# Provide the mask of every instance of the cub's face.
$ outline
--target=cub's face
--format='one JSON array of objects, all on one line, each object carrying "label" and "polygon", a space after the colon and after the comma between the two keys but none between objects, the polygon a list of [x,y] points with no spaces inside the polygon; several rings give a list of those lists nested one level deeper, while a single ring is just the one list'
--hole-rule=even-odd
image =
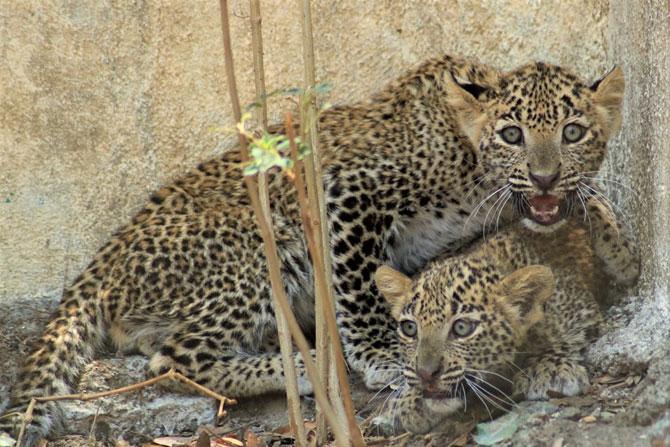
[{"label": "cub's face", "polygon": [[434,400],[465,399],[467,392],[480,386],[480,381],[509,367],[529,327],[541,319],[543,304],[554,291],[554,279],[550,269],[542,266],[525,267],[503,278],[482,261],[453,258],[441,265],[425,272],[415,281],[386,266],[377,270],[375,277],[377,287],[389,303],[398,328],[399,338],[404,346],[405,362],[403,373],[411,394]]},{"label": "cub's face", "polygon": [[592,178],[596,175],[606,153],[606,142],[619,130],[624,89],[624,78],[621,70],[616,68],[603,78],[590,86],[565,69],[542,63],[534,63],[502,75],[488,87],[461,83],[452,77],[447,84],[448,101],[455,110],[460,127],[469,138],[476,149],[491,193],[499,189],[490,199],[512,204],[529,228],[539,231],[552,231],[591,195],[595,194]]}]

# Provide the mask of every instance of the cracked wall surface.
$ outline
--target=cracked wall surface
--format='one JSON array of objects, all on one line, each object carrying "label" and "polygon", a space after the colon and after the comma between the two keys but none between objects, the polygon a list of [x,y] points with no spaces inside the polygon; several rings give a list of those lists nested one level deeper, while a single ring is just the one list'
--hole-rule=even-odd
[{"label": "cracked wall surface", "polygon": [[[0,0],[0,103],[0,258],[0,303],[37,297],[56,299],[117,227],[128,220],[154,188],[230,145],[220,128],[232,125],[222,59],[220,16],[217,1],[121,2],[91,0],[53,2]],[[607,2],[561,1],[561,14],[537,1],[524,5],[514,1],[323,1],[313,1],[317,79],[334,85],[331,103],[351,102],[375,91],[413,65],[429,57],[449,52],[470,56],[507,69],[535,59],[568,65],[592,79],[607,70]],[[302,69],[298,6],[279,0],[262,1],[267,90],[302,84]],[[247,1],[230,1],[237,74],[243,104],[252,103],[254,89]]]}]

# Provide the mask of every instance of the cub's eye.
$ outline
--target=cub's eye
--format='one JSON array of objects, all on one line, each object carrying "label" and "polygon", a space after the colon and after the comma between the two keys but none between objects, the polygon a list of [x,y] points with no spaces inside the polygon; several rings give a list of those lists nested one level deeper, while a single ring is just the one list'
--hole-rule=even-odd
[{"label": "cub's eye", "polygon": [[416,336],[417,332],[417,326],[415,322],[411,320],[407,319],[400,321],[399,327],[402,334],[410,338],[414,338]]},{"label": "cub's eye", "polygon": [[570,123],[565,126],[563,130],[563,139],[565,143],[574,143],[582,139],[585,133],[586,129],[582,126],[578,124],[574,123]]},{"label": "cub's eye", "polygon": [[452,328],[452,333],[457,337],[466,337],[472,334],[476,326],[475,323],[469,320],[462,319],[458,319],[453,323]]},{"label": "cub's eye", "polygon": [[502,129],[499,133],[505,142],[509,144],[515,145],[519,145],[523,143],[523,134],[522,129],[517,126],[509,126]]}]

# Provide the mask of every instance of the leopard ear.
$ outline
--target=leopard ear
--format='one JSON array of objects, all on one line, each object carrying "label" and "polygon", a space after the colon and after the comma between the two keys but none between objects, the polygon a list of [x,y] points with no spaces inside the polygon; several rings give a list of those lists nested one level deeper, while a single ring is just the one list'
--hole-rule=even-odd
[{"label": "leopard ear", "polygon": [[504,314],[518,333],[523,334],[534,324],[544,318],[543,305],[552,295],[555,289],[555,278],[550,268],[539,265],[532,265],[518,270],[505,277],[498,286],[497,293],[498,303]]},{"label": "leopard ear", "polygon": [[412,281],[410,278],[388,266],[380,266],[375,273],[375,282],[377,288],[391,306],[392,314],[397,319],[402,309],[406,302],[407,298],[412,286]]},{"label": "leopard ear", "polygon": [[484,85],[471,83],[459,79],[453,73],[449,72],[445,74],[445,86],[447,102],[455,112],[457,122],[461,130],[469,139],[476,149],[479,145],[479,138],[481,133],[481,129],[485,121],[486,117],[484,106],[480,99],[482,94],[490,88]]},{"label": "leopard ear", "polygon": [[615,67],[602,78],[593,83],[590,88],[593,92],[593,98],[596,109],[603,122],[603,126],[608,137],[617,133],[621,125],[622,115],[622,105],[624,96],[625,84],[624,74],[620,67]]}]

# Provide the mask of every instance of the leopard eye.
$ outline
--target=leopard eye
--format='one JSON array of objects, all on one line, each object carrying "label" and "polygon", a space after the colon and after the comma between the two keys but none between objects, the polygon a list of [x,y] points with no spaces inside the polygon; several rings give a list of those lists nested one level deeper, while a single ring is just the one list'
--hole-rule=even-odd
[{"label": "leopard eye", "polygon": [[519,145],[523,143],[523,133],[520,127],[516,126],[508,126],[503,128],[499,133],[504,141],[509,144],[514,145]]},{"label": "leopard eye", "polygon": [[452,325],[452,333],[457,337],[466,337],[472,334],[476,326],[474,322],[469,320],[463,319],[457,319]]},{"label": "leopard eye", "polygon": [[565,126],[563,130],[563,137],[564,143],[573,143],[577,142],[583,138],[586,129],[582,126],[578,124],[574,123],[570,123]]},{"label": "leopard eye", "polygon": [[416,336],[418,331],[416,323],[414,321],[407,319],[400,321],[399,326],[400,330],[405,337],[413,338]]}]

